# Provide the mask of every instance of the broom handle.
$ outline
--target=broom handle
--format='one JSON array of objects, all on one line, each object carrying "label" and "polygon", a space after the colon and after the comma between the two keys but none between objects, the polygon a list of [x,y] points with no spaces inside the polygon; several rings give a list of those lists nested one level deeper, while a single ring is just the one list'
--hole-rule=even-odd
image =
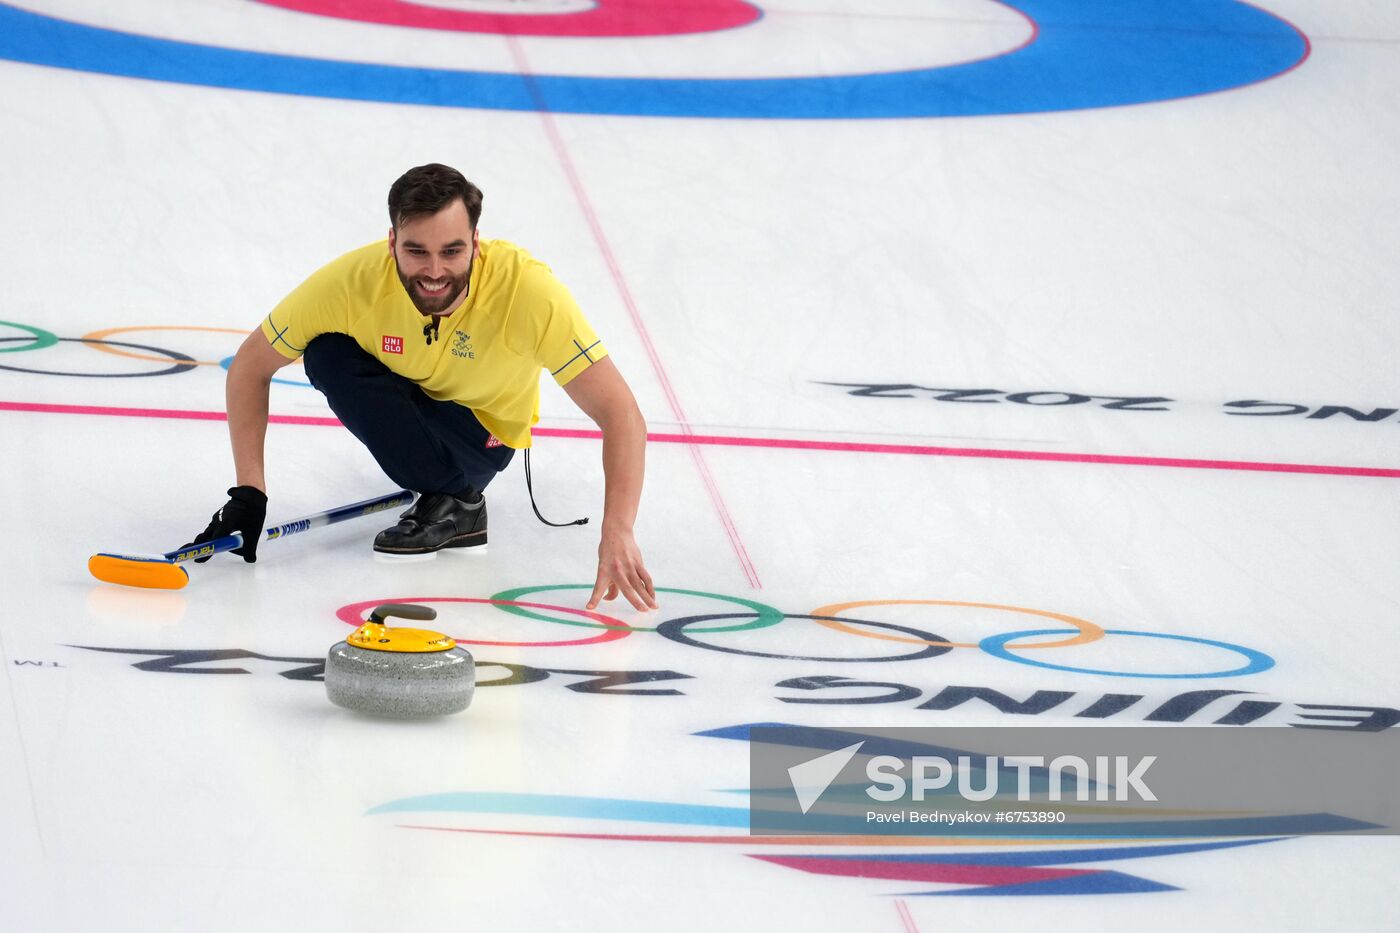
[{"label": "broom handle", "polygon": [[[414,494],[406,489],[393,493],[316,513],[269,528],[264,531],[263,542],[281,538],[407,504],[413,501]],[[236,533],[163,554],[166,559],[175,563],[228,551],[243,546],[243,537],[241,533]]]}]

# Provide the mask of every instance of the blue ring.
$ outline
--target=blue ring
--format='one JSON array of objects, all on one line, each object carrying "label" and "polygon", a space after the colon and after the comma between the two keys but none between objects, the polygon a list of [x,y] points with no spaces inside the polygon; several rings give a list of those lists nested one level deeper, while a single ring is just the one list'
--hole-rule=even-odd
[{"label": "blue ring", "polygon": [[891,72],[807,77],[723,79],[641,78],[523,74],[393,66],[263,53],[164,39],[90,26],[0,4],[0,59],[120,76],[206,86],[327,98],[497,110],[635,116],[767,119],[834,119],[974,116],[1053,112],[1157,102],[1222,91],[1262,81],[1288,71],[1308,56],[1308,39],[1288,22],[1248,3],[1231,0],[1001,0],[1037,24],[1035,40],[1007,54],[960,64]]},{"label": "blue ring", "polygon": [[[271,379],[272,383],[309,388],[315,388],[308,382],[296,381],[276,378]],[[229,368],[235,356],[228,356],[220,360],[219,364],[226,372]]]},{"label": "blue ring", "polygon": [[1118,672],[1054,664],[1012,654],[1005,646],[1010,641],[1021,638],[1048,635],[1064,635],[1063,630],[1046,630],[1019,631],[989,636],[978,643],[981,649],[997,658],[1031,666],[1067,672],[1119,677],[1135,677],[1165,679],[1187,679],[1242,676],[1263,672],[1275,666],[1275,661],[1269,656],[1253,649],[1230,643],[1195,637],[1153,632],[1118,630],[1105,630],[1105,634],[1157,638],[1197,643],[1233,651],[1245,657],[1249,663],[1237,669],[1217,672],[1170,674]]}]

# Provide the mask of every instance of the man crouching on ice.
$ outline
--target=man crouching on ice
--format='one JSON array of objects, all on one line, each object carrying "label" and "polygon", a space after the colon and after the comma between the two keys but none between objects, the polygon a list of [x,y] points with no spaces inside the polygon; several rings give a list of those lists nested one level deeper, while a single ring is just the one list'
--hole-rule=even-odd
[{"label": "man crouching on ice", "polygon": [[390,479],[420,496],[397,524],[377,534],[373,549],[387,554],[415,554],[486,544],[488,520],[483,490],[531,440],[531,426],[538,421],[540,370],[545,369],[602,431],[605,498],[597,574],[588,609],[622,594],[637,610],[656,609],[655,589],[632,533],[643,483],[647,428],[631,391],[571,296],[546,266],[512,243],[479,237],[482,192],[449,166],[430,164],[410,169],[389,188],[389,239],[350,252],[317,271],[277,306],[242,345],[227,372],[227,409],[236,475],[229,499],[194,543],[242,531],[245,544],[233,552],[252,563],[267,514],[264,450],[271,379],[278,369],[301,357],[311,383],[324,394],[337,417],[364,444]]}]

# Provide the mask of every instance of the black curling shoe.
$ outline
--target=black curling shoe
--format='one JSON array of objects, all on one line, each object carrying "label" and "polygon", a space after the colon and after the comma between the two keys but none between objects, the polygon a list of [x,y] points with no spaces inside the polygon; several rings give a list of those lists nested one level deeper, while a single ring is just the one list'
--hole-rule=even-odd
[{"label": "black curling shoe", "polygon": [[410,509],[401,514],[399,523],[377,535],[373,545],[376,552],[395,554],[418,554],[434,552],[441,549],[479,546],[487,544],[487,513],[484,497],[473,503],[467,503],[449,494],[429,493],[422,495]]}]

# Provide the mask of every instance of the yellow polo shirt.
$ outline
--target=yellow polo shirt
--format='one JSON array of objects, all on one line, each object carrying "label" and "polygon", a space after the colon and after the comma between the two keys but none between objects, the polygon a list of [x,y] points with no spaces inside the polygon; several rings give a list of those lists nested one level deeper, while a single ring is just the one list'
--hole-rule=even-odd
[{"label": "yellow polo shirt", "polygon": [[347,253],[313,274],[270,312],[261,330],[275,349],[289,359],[298,359],[311,339],[323,333],[344,333],[391,370],[417,383],[429,397],[467,406],[496,438],[513,449],[531,446],[530,427],[539,421],[539,371],[548,370],[561,387],[608,353],[568,292],[547,267],[518,246],[502,240],[482,240],[472,271],[469,297],[450,315],[440,319],[437,336],[429,346],[422,331],[429,319],[417,311],[400,281],[386,240]]}]

